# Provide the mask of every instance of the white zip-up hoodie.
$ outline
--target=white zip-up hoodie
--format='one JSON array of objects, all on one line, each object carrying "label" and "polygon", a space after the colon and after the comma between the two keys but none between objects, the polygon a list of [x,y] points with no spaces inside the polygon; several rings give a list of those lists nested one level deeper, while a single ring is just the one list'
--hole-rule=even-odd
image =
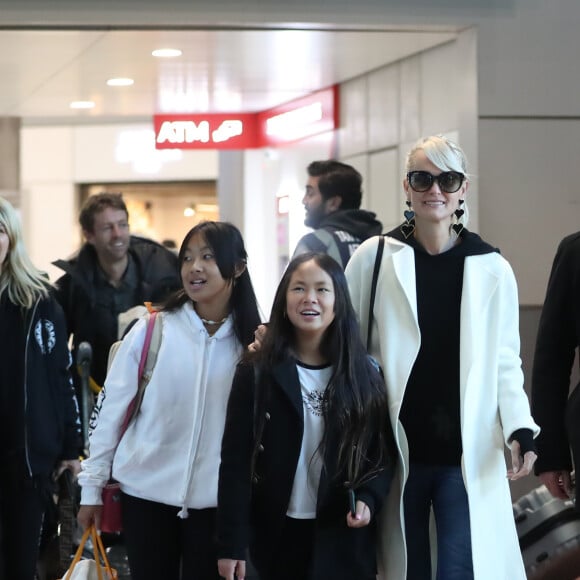
[{"label": "white zip-up hoodie", "polygon": [[83,461],[79,482],[82,488],[81,505],[97,505],[102,503],[101,493],[111,474],[120,483],[122,491],[136,497],[179,507],[180,517],[187,517],[186,508],[200,509],[217,506],[217,485],[221,446],[227,403],[236,366],[243,350],[234,333],[231,316],[211,338],[189,302],[176,312],[161,312],[163,327],[162,338],[157,360],[138,415],[119,442],[120,431],[127,408],[137,390],[138,367],[146,331],[146,318],[140,320],[125,338],[115,357],[96,406],[91,423],[94,427],[90,435],[90,457]]}]

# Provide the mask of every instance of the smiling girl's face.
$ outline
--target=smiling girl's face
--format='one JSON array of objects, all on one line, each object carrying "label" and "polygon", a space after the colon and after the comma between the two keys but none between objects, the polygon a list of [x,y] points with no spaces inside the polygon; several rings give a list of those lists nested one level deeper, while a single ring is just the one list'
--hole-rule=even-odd
[{"label": "smiling girl's face", "polygon": [[292,274],[286,295],[286,312],[289,320],[295,328],[298,337],[302,334],[312,337],[317,336],[321,337],[334,319],[335,292],[331,277],[312,259],[301,264]]}]

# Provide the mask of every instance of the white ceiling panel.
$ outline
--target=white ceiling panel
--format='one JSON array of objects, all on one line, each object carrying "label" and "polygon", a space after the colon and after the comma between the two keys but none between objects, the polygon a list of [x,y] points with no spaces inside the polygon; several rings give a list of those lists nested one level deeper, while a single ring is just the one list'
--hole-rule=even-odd
[{"label": "white ceiling panel", "polygon": [[[457,31],[369,32],[339,31],[269,30],[89,31],[0,30],[0,76],[3,86],[0,92],[0,116],[19,116],[27,123],[65,122],[69,123],[151,116],[155,113],[186,112],[231,112],[264,110],[319,89],[342,82],[410,55],[456,38]],[[154,58],[150,52],[160,48],[179,48],[183,55],[172,59]],[[113,76],[134,78],[134,85],[126,87],[108,87],[105,81]],[[95,101],[94,109],[80,111],[69,109],[69,103],[78,100]]]}]

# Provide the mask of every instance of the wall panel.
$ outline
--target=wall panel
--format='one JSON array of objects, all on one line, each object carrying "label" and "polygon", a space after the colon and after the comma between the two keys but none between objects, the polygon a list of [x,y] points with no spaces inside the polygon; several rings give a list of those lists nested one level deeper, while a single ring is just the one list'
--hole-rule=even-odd
[{"label": "wall panel", "polygon": [[369,199],[371,203],[369,205],[383,223],[383,231],[388,231],[400,223],[402,215],[399,210],[399,205],[402,189],[398,184],[398,157],[396,148],[369,154]]},{"label": "wall panel", "polygon": [[479,125],[480,145],[480,188],[482,192],[480,227],[482,234],[492,243],[498,246],[513,265],[519,283],[521,303],[525,305],[542,304],[550,267],[559,240],[565,235],[580,229],[580,190],[575,169],[580,158],[580,121],[536,119],[518,120],[481,120]]},{"label": "wall panel", "polygon": [[370,150],[375,150],[396,145],[399,140],[399,88],[400,84],[399,77],[399,65],[395,64],[381,69],[368,75],[369,100],[367,117],[368,121],[368,146]]},{"label": "wall panel", "polygon": [[368,76],[362,76],[342,84],[340,90],[340,121],[339,140],[340,156],[349,156],[366,151],[368,148],[368,122],[367,118],[368,106]]}]

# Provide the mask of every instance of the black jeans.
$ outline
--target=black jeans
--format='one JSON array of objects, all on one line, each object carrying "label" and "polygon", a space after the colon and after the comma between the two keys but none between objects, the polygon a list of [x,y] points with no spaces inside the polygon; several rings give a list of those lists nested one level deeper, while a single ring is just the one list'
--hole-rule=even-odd
[{"label": "black jeans", "polygon": [[7,580],[34,580],[39,549],[43,520],[46,508],[50,499],[50,477],[37,477],[33,479],[23,479],[15,475],[15,471],[3,469],[0,473],[0,578]]},{"label": "black jeans", "polygon": [[121,497],[122,507],[123,530],[132,580],[219,580],[215,534],[215,525],[216,509],[188,510],[189,518],[183,519],[177,516],[180,508],[138,498],[123,493]]},{"label": "black jeans", "polygon": [[311,576],[310,572],[314,539],[314,519],[298,519],[286,517],[283,531],[277,548],[270,559],[272,563],[267,570],[258,568],[260,580],[308,580]]}]

